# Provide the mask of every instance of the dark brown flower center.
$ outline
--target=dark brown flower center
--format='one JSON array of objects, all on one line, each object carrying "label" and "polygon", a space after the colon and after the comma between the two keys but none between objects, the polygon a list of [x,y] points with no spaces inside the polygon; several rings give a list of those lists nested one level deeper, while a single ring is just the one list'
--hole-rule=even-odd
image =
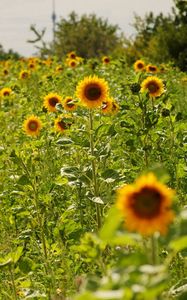
[{"label": "dark brown flower center", "polygon": [[147,187],[142,188],[139,192],[133,194],[131,201],[131,204],[130,204],[133,210],[138,217],[143,218],[149,219],[153,218],[159,214],[161,206],[162,197],[158,190]]},{"label": "dark brown flower center", "polygon": [[141,69],[145,66],[141,63],[138,63],[137,65],[138,69]]},{"label": "dark brown flower center", "polygon": [[27,78],[28,77],[28,73],[27,72],[23,72],[21,75],[22,78]]},{"label": "dark brown flower center", "polygon": [[111,62],[110,61],[110,59],[108,58],[104,58],[104,62],[107,63]]},{"label": "dark brown flower center", "polygon": [[58,126],[63,130],[64,130],[68,129],[71,125],[72,124],[66,123],[62,120],[58,122]]},{"label": "dark brown flower center", "polygon": [[6,70],[3,71],[5,76],[6,75],[8,74],[8,70],[4,69]]},{"label": "dark brown flower center", "polygon": [[59,102],[57,98],[53,97],[52,96],[49,100],[49,105],[53,107],[55,107],[58,102]]},{"label": "dark brown flower center", "polygon": [[102,93],[101,90],[100,86],[97,84],[88,84],[90,85],[86,86],[84,93],[85,96],[88,100],[93,101],[98,100],[100,97]]},{"label": "dark brown flower center", "polygon": [[147,87],[149,91],[149,92],[154,93],[158,91],[159,90],[159,86],[154,82],[150,82],[150,84],[149,82]]},{"label": "dark brown flower center", "polygon": [[156,67],[152,66],[149,66],[149,71],[154,72],[157,70]]},{"label": "dark brown flower center", "polygon": [[75,59],[76,57],[77,56],[73,53],[71,53],[70,56],[71,59]]},{"label": "dark brown flower center", "polygon": [[38,127],[38,125],[37,121],[32,120],[32,121],[29,122],[28,126],[31,131],[36,131]]},{"label": "dark brown flower center", "polygon": [[75,61],[71,61],[71,66],[74,67],[76,66],[76,62]]},{"label": "dark brown flower center", "polygon": [[9,96],[10,94],[10,92],[8,91],[6,91],[4,92],[3,93],[4,96]]}]

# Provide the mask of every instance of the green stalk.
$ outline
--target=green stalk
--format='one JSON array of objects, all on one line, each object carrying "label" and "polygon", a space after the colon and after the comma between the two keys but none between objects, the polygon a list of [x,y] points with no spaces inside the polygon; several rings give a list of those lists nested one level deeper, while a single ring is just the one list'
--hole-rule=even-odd
[{"label": "green stalk", "polygon": [[[93,127],[93,114],[91,108],[90,110],[89,116],[90,126],[90,149],[92,158],[91,162],[92,170],[92,175],[94,191],[94,196],[97,197],[99,196],[98,185],[97,176],[95,160],[94,153],[94,144]],[[98,230],[101,226],[101,220],[100,207],[98,203],[95,203],[96,213],[96,218]]]},{"label": "green stalk", "polygon": [[153,265],[157,265],[159,263],[158,250],[158,239],[156,235],[154,234],[153,234],[150,239],[151,247],[151,264]]},{"label": "green stalk", "polygon": [[11,278],[13,292],[14,298],[16,300],[18,299],[16,291],[15,281],[14,280],[14,276],[11,265],[9,265],[10,278]]}]

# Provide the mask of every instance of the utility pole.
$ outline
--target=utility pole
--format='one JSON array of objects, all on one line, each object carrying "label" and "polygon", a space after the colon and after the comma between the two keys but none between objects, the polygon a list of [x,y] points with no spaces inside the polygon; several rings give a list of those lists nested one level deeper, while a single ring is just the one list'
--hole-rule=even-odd
[{"label": "utility pole", "polygon": [[53,44],[54,46],[55,38],[55,30],[56,20],[55,5],[55,0],[52,0],[52,16],[53,30],[52,28],[53,32]]}]

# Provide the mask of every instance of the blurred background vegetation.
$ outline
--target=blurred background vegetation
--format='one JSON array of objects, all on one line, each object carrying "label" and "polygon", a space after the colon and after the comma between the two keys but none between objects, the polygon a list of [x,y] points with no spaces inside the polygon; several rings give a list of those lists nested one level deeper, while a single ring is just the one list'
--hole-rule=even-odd
[{"label": "blurred background vegetation", "polygon": [[[91,58],[106,55],[117,57],[123,56],[128,64],[132,64],[136,60],[140,58],[145,58],[152,63],[164,63],[171,62],[175,66],[179,67],[183,71],[187,71],[187,1],[183,0],[173,0],[173,6],[170,14],[165,16],[161,13],[156,16],[151,12],[142,17],[135,14],[133,26],[135,30],[135,34],[133,38],[126,38],[117,25],[110,25],[108,21],[96,16],[95,14],[78,16],[74,11],[66,18],[62,18],[56,23],[54,39],[49,43],[44,42],[45,30],[40,33],[35,26],[31,25],[31,29],[37,38],[28,42],[34,43],[38,51],[38,55],[44,57],[50,55],[55,55],[60,59],[70,51],[75,51],[76,54],[84,58]],[[0,59],[5,59],[8,57],[16,57],[20,55],[11,50],[7,53],[0,46]]]}]

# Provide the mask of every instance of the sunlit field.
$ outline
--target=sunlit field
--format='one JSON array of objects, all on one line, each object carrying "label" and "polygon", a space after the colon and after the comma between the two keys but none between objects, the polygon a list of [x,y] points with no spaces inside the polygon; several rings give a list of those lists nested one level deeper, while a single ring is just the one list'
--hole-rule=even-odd
[{"label": "sunlit field", "polygon": [[0,238],[0,300],[28,299],[75,300],[126,300],[187,299],[187,209],[186,205],[187,177],[187,75],[171,64],[155,65],[145,59],[136,61],[133,65],[128,65],[123,57],[115,58],[105,56],[99,59],[83,59],[71,51],[60,61],[53,57],[42,60],[36,57],[25,59],[1,61],[0,66]]}]

